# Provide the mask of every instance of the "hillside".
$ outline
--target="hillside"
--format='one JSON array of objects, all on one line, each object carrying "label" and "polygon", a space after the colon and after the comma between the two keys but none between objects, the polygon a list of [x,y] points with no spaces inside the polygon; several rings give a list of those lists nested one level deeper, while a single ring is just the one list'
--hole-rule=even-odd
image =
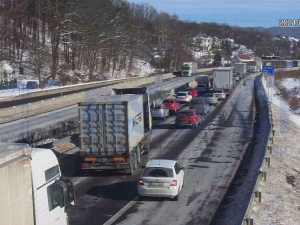
[{"label": "hillside", "polygon": [[268,28],[260,27],[247,27],[243,28],[249,30],[251,29],[254,29],[258,31],[267,32],[274,36],[279,35],[283,37],[287,36],[290,37],[300,38],[300,27],[272,27]]}]

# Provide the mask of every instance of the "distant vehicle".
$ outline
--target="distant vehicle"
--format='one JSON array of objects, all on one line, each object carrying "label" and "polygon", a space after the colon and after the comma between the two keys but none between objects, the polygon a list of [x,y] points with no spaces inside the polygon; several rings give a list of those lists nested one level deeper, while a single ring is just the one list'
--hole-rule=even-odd
[{"label": "distant vehicle", "polygon": [[62,176],[57,158],[53,151],[49,149],[32,148],[26,144],[4,144],[0,143],[0,182],[1,186],[0,190],[1,218],[1,224],[9,224],[13,225],[17,224],[36,225],[65,225],[69,224],[66,209],[69,206],[75,204],[75,198],[73,185],[71,181]]},{"label": "distant vehicle", "polygon": [[211,80],[209,75],[201,75],[199,76],[195,79],[197,83],[197,85],[204,84],[208,90],[209,89],[211,88]]},{"label": "distant vehicle", "polygon": [[149,160],[144,169],[140,178],[138,182],[138,196],[141,200],[145,197],[167,197],[171,198],[176,201],[178,201],[180,192],[184,185],[184,167],[180,166],[177,161],[169,160],[163,160],[157,159],[155,160]]},{"label": "distant vehicle", "polygon": [[198,62],[184,62],[182,66],[182,76],[188,77],[191,76],[197,75],[198,66]]},{"label": "distant vehicle", "polygon": [[196,97],[197,96],[197,92],[194,88],[190,87],[187,87],[186,90],[191,96],[192,94],[192,97]]},{"label": "distant vehicle", "polygon": [[180,110],[180,105],[178,101],[176,100],[178,99],[164,99],[162,103],[168,108],[169,108],[170,111],[172,111],[176,112]]},{"label": "distant vehicle", "polygon": [[185,103],[189,103],[191,101],[192,97],[192,95],[191,95],[187,92],[178,92],[176,96],[176,97],[178,101],[178,102]]},{"label": "distant vehicle", "polygon": [[217,105],[218,103],[218,99],[214,93],[207,93],[202,96],[206,101],[209,105]]},{"label": "distant vehicle", "polygon": [[200,96],[207,92],[209,89],[205,84],[198,84],[195,89],[197,92],[197,96]]},{"label": "distant vehicle", "polygon": [[147,86],[140,88],[112,89],[112,96],[100,96],[96,98],[79,103],[80,137],[80,145],[81,169],[87,172],[101,170],[122,170],[128,174],[132,174],[137,168],[141,160],[142,153],[148,153],[151,139],[152,121],[149,96]]},{"label": "distant vehicle", "polygon": [[256,68],[257,66],[258,71],[262,71],[262,61],[255,61],[256,63]]},{"label": "distant vehicle", "polygon": [[242,78],[246,75],[247,69],[247,64],[245,63],[236,63],[235,65],[235,69],[236,77]]},{"label": "distant vehicle", "polygon": [[250,66],[250,72],[253,73],[259,72],[256,66]]},{"label": "distant vehicle", "polygon": [[196,130],[197,126],[201,123],[201,115],[197,113],[195,109],[190,109],[188,110],[181,110],[178,114],[175,120],[175,125],[176,127],[181,126],[191,126],[195,128]]},{"label": "distant vehicle", "polygon": [[209,105],[205,100],[204,98],[200,97],[195,97],[197,98],[193,98],[190,103],[190,109],[195,109],[197,114],[203,115],[207,115],[209,113],[210,109]]},{"label": "distant vehicle", "polygon": [[215,95],[218,99],[219,100],[225,100],[226,99],[226,95],[224,91],[225,90],[219,89],[214,89],[214,93]]},{"label": "distant vehicle", "polygon": [[163,104],[155,104],[155,107],[151,108],[151,114],[152,118],[160,118],[164,119],[168,116],[170,115],[169,108],[168,108]]},{"label": "distant vehicle", "polygon": [[214,83],[213,85],[213,89],[223,89],[225,93],[230,94],[234,86],[233,73],[233,68],[231,67],[220,67],[213,70],[213,79]]}]

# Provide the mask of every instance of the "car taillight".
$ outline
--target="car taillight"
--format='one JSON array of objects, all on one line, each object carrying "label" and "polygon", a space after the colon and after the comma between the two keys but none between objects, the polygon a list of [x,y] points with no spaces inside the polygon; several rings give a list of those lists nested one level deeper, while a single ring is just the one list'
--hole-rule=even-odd
[{"label": "car taillight", "polygon": [[144,185],[144,183],[142,179],[139,180],[139,185]]},{"label": "car taillight", "polygon": [[171,186],[177,186],[177,180],[173,180],[171,184]]},{"label": "car taillight", "polygon": [[160,105],[159,109],[163,109],[162,105],[161,107]]}]

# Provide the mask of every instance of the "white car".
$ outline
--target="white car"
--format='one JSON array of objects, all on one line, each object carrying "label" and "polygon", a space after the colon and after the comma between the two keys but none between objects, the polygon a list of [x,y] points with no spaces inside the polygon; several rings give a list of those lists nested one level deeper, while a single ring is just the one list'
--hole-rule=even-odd
[{"label": "white car", "polygon": [[181,167],[177,161],[169,160],[161,160],[157,159],[155,160],[150,160],[147,164],[143,171],[138,183],[138,195],[141,200],[144,197],[169,197],[177,201],[178,201],[180,191],[181,191],[184,184],[184,167]]},{"label": "white car", "polygon": [[191,101],[192,97],[192,95],[191,95],[187,92],[178,92],[176,96],[178,102],[189,103]]},{"label": "white car", "polygon": [[225,90],[219,89],[214,89],[214,93],[215,95],[218,99],[219,100],[225,100],[226,99],[226,95],[224,91]]}]

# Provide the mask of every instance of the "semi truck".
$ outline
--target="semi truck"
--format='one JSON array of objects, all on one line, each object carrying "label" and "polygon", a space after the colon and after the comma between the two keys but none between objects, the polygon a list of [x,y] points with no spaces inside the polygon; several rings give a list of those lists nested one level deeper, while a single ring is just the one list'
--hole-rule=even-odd
[{"label": "semi truck", "polygon": [[242,78],[246,75],[247,69],[247,64],[245,63],[236,63],[235,66],[235,71],[236,77]]},{"label": "semi truck", "polygon": [[184,62],[182,66],[182,76],[188,77],[191,76],[197,75],[198,65],[198,63],[196,62]]},{"label": "semi truck", "polygon": [[0,212],[1,224],[6,225],[68,225],[68,219],[65,208],[75,203],[75,196],[72,182],[67,179],[62,177],[58,161],[54,153],[49,149],[44,149],[32,148],[25,144],[0,144]]},{"label": "semi truck", "polygon": [[234,86],[233,73],[233,68],[231,67],[218,67],[220,68],[213,69],[213,88],[216,89],[223,89],[226,94],[230,94]]},{"label": "semi truck", "polygon": [[149,96],[147,87],[141,87],[143,88],[112,89],[112,94],[109,96],[101,96],[92,100],[79,103],[80,139],[81,169],[87,172],[102,170],[121,170],[128,174],[132,174],[141,161],[141,157],[143,153],[148,153],[150,147],[152,128],[152,120],[151,116]]}]

